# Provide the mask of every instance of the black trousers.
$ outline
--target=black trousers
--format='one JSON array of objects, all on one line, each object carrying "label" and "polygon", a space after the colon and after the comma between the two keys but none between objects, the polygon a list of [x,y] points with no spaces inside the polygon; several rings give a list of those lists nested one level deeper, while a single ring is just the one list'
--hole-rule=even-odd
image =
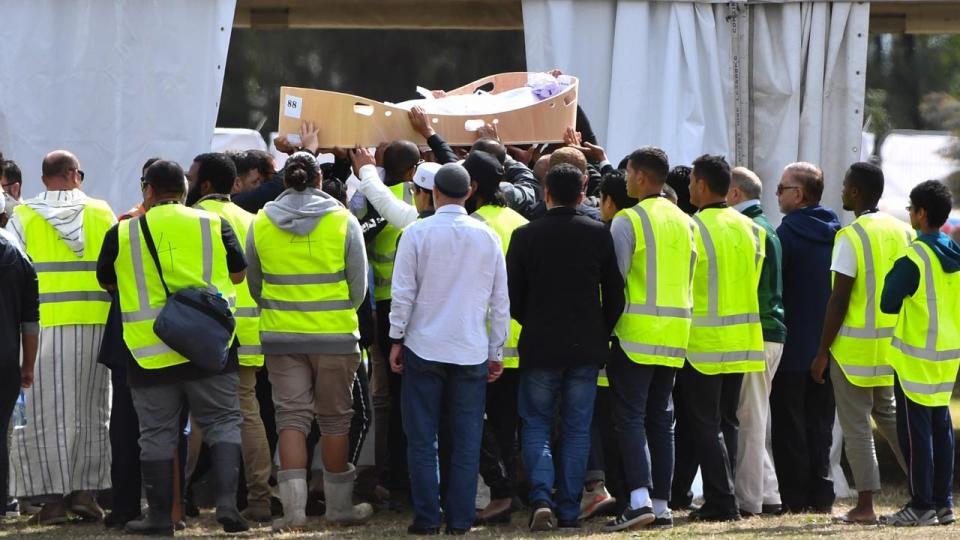
[{"label": "black trousers", "polygon": [[[401,377],[388,368],[387,373],[390,401],[390,412],[387,424],[388,458],[388,463],[380,482],[391,491],[407,491],[409,487],[409,481],[406,450],[407,446],[406,438],[403,428],[401,408]],[[389,358],[391,346],[389,338],[389,314],[391,306],[391,300],[376,301],[376,337],[378,345],[383,354]]]},{"label": "black trousers", "polygon": [[676,408],[678,412],[676,434],[676,459],[673,485],[671,490],[674,500],[689,504],[683,494],[688,494],[699,464],[704,487],[705,511],[712,513],[733,513],[738,511],[734,493],[734,465],[736,461],[737,441],[739,425],[736,414],[743,374],[703,375],[688,363],[679,371],[675,391]]},{"label": "black trousers", "polygon": [[486,417],[480,455],[480,473],[491,492],[491,499],[499,499],[512,498],[517,493],[518,453],[518,438],[519,416],[517,410],[520,374],[517,368],[504,369],[500,379],[487,385],[486,398]]},{"label": "black trousers", "polygon": [[8,489],[9,485],[9,439],[8,434],[12,417],[21,388],[21,377],[19,363],[19,358],[0,358],[0,429],[0,435],[3,439],[0,445],[0,505],[6,505],[9,497]]},{"label": "black trousers", "polygon": [[138,416],[134,407],[130,389],[124,369],[112,369],[111,373],[112,393],[111,413],[109,427],[109,434],[112,454],[111,471],[111,479],[113,490],[113,512],[119,515],[135,517],[141,514],[140,500],[141,496],[141,477]]},{"label": "black trousers", "polygon": [[780,370],[773,379],[770,399],[772,431],[772,450],[782,503],[790,512],[803,512],[807,511],[830,512],[835,498],[833,482],[829,479],[830,469],[830,453],[835,415],[834,395],[829,377],[824,374],[824,385],[814,382],[807,371],[795,372]]}]

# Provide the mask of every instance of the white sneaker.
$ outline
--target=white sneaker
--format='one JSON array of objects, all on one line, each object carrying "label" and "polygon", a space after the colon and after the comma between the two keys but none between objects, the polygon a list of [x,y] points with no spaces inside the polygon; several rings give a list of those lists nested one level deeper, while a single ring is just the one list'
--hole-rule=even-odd
[{"label": "white sneaker", "polygon": [[880,520],[882,524],[886,525],[901,526],[928,526],[940,524],[939,522],[936,511],[932,509],[928,510],[918,510],[906,505],[899,511],[895,513],[882,516]]}]

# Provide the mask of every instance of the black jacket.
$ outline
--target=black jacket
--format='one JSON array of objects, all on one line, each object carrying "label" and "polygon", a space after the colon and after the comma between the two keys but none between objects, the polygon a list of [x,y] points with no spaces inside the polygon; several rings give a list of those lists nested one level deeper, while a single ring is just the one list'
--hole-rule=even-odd
[{"label": "black jacket", "polygon": [[590,364],[603,365],[609,352],[609,337],[624,308],[624,283],[617,265],[612,238],[604,225],[570,208],[558,207],[548,211],[544,217],[514,230],[506,258],[511,314],[523,327],[519,342],[520,368],[564,368]]},{"label": "black jacket", "polygon": [[19,365],[21,330],[25,327],[34,334],[38,332],[39,310],[39,299],[37,275],[30,260],[16,247],[0,235],[0,363]]}]

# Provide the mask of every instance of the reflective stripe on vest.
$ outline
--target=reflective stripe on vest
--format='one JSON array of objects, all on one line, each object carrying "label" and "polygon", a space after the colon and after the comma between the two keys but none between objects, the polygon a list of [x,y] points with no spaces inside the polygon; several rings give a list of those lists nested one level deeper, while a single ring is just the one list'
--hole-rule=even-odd
[{"label": "reflective stripe on vest", "polygon": [[38,281],[40,324],[41,328],[69,325],[105,324],[112,297],[101,288],[96,276],[96,265],[105,234],[115,221],[112,211],[105,202],[94,199],[85,199],[82,212],[83,244],[83,255],[78,257],[62,238],[54,226],[27,204],[17,206],[13,213],[20,221],[25,241],[26,252],[32,260]]},{"label": "reflective stripe on vest", "polygon": [[[748,218],[729,208],[703,211],[692,217],[699,231],[706,261],[705,271],[699,265],[695,280],[703,280],[695,289],[694,302],[695,308],[686,357],[693,367],[707,375],[764,371],[766,367],[757,293],[765,247],[765,231]],[[722,245],[718,245],[711,227],[714,223],[717,231],[723,231],[727,236]],[[702,289],[706,285],[705,297],[696,296]],[[745,235],[749,235],[747,244],[743,242]],[[721,315],[722,310],[735,312]],[[724,262],[721,276],[721,256]]]},{"label": "reflective stripe on vest", "polygon": [[[239,344],[238,355],[240,366],[259,367],[264,365],[264,355],[260,352],[259,309],[250,292],[247,280],[236,285],[236,302],[237,308],[234,313],[236,322],[236,337]],[[248,233],[255,216],[231,202],[230,195],[214,194],[203,198],[197,203],[198,207],[218,215],[229,223],[233,230],[242,249],[246,250]]]},{"label": "reflective stripe on vest", "polygon": [[[682,367],[685,358],[692,315],[691,289],[696,259],[694,223],[670,202],[662,198],[644,199],[635,206],[618,213],[618,219],[627,219],[633,228],[635,241],[630,270],[624,280],[627,303],[615,329],[622,350],[631,361],[642,364]],[[685,267],[688,273],[684,275],[681,269]]]},{"label": "reflective stripe on vest", "polygon": [[913,243],[906,257],[920,269],[921,279],[916,292],[904,299],[888,356],[888,361],[898,377],[899,383],[906,397],[914,402],[927,407],[949,406],[960,363],[960,273],[945,273],[928,246],[919,241]]},{"label": "reflective stripe on vest", "polygon": [[[123,338],[138,364],[145,369],[159,369],[185,363],[189,361],[171,349],[159,339],[153,331],[153,324],[166,300],[155,262],[142,243],[141,216],[124,222],[119,230],[120,250],[116,264],[123,325]],[[220,239],[219,218],[207,212],[188,209],[180,205],[163,205],[148,212],[153,237],[163,261],[163,238],[174,238],[170,251],[181,251],[176,261],[171,261],[163,271],[164,278],[173,291],[185,287],[201,287],[205,285],[222,293],[231,305],[235,302],[235,289],[230,281],[226,266],[226,252],[221,242],[214,244],[214,238]],[[190,250],[198,250],[197,256],[191,256]],[[155,301],[151,305],[151,291]],[[199,231],[199,238],[192,235]],[[218,265],[215,258],[222,260]]]},{"label": "reflective stripe on vest", "polygon": [[861,216],[848,227],[840,231],[838,237],[843,233],[857,252],[858,269],[846,317],[831,347],[831,353],[850,383],[862,387],[888,386],[893,383],[893,369],[887,369],[886,357],[896,321],[894,316],[883,314],[879,309],[879,291],[882,281],[906,246],[911,234],[906,225],[891,217],[884,215],[875,215],[871,217]]},{"label": "reflective stripe on vest", "polygon": [[[513,231],[528,222],[525,218],[511,209],[492,205],[486,205],[477,209],[471,216],[489,226],[500,237],[502,250],[505,256],[508,250]],[[522,329],[520,324],[515,320],[511,319],[507,338],[503,350],[503,368],[519,368],[519,357],[518,344]]]},{"label": "reflective stripe on vest", "polygon": [[607,374],[605,366],[599,370],[597,383],[598,387],[609,387],[609,380]]}]

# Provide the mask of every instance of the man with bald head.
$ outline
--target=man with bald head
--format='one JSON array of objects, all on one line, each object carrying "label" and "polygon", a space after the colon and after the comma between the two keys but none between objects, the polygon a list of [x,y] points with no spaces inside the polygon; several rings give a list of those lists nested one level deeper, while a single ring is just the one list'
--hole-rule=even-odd
[{"label": "man with bald head", "polygon": [[109,487],[111,454],[108,433],[109,371],[96,361],[110,304],[110,296],[99,287],[95,274],[96,264],[106,231],[115,223],[115,214],[106,202],[88,197],[82,190],[84,175],[77,157],[64,149],[48,153],[42,163],[42,180],[47,190],[17,206],[7,227],[18,239],[34,263],[38,275],[40,295],[40,346],[35,368],[35,384],[25,391],[27,425],[16,431],[12,454],[16,496],[44,506],[36,518],[40,524],[66,523],[68,510],[87,519],[102,519],[103,513],[92,494]]},{"label": "man with bald head", "polygon": [[828,377],[822,385],[814,383],[809,375],[811,360],[815,355],[823,325],[825,309],[831,290],[830,266],[834,240],[840,225],[836,212],[820,205],[824,184],[822,171],[812,163],[796,162],[785,168],[776,191],[780,209],[785,215],[777,231],[782,250],[783,303],[787,333],[780,364],[773,379],[770,399],[773,454],[783,508],[791,512],[830,512],[835,498],[832,482],[829,478],[830,466],[829,456],[835,412],[833,391]]},{"label": "man with bald head", "polygon": [[777,479],[771,455],[767,449],[766,437],[769,413],[769,399],[771,383],[780,361],[786,334],[781,283],[781,245],[774,229],[764,214],[760,201],[762,193],[762,182],[754,172],[744,167],[736,167],[731,172],[731,183],[726,202],[766,230],[765,255],[758,290],[759,310],[763,332],[766,371],[744,373],[737,413],[740,425],[735,473],[735,493],[743,515],[781,513],[781,504]]}]

